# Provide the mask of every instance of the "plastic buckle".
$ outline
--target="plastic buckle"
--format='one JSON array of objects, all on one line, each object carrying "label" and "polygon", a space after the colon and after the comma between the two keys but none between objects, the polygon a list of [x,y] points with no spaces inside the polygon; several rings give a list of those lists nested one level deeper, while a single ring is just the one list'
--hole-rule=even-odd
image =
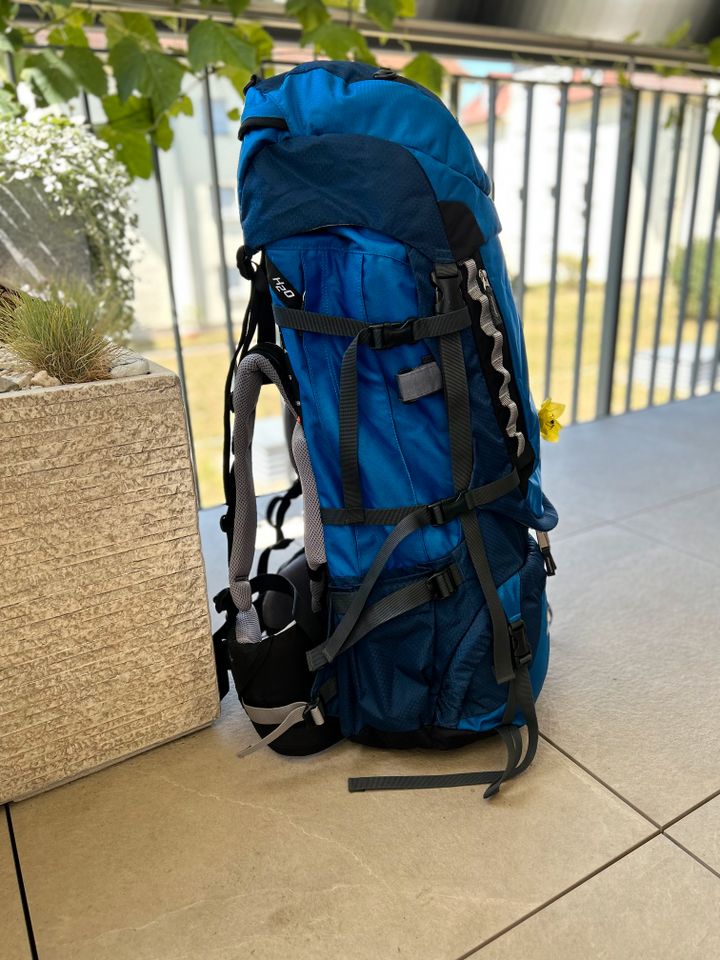
[{"label": "plastic buckle", "polygon": [[431,275],[432,282],[436,289],[436,308],[438,313],[449,312],[453,310],[460,309],[465,305],[461,289],[462,277],[456,263],[452,263],[446,264],[436,264]]},{"label": "plastic buckle", "polygon": [[221,516],[219,520],[219,526],[220,530],[224,533],[228,533],[228,514],[224,512]]},{"label": "plastic buckle", "polygon": [[462,582],[460,571],[456,564],[452,565],[438,572],[429,578],[426,582],[432,594],[434,599],[445,599],[453,594],[458,588]]},{"label": "plastic buckle", "polygon": [[413,328],[414,318],[409,318],[402,323],[388,323],[372,324],[367,327],[370,337],[369,345],[372,349],[379,350],[403,344],[414,343],[415,339]]},{"label": "plastic buckle", "polygon": [[388,68],[381,68],[373,74],[373,79],[381,79],[392,80],[396,79],[398,75],[396,71]]},{"label": "plastic buckle", "polygon": [[324,712],[319,700],[308,702],[303,712],[303,718],[305,721],[309,717],[312,719],[316,726],[322,726],[325,722],[325,717]]},{"label": "plastic buckle", "polygon": [[447,523],[472,509],[472,505],[468,500],[468,491],[463,491],[454,497],[438,501],[427,506],[430,516],[430,522],[432,526],[438,526]]},{"label": "plastic buckle", "polygon": [[523,620],[519,619],[509,624],[509,631],[514,662],[518,666],[524,666],[529,664],[532,660],[532,651],[528,640],[526,628]]}]

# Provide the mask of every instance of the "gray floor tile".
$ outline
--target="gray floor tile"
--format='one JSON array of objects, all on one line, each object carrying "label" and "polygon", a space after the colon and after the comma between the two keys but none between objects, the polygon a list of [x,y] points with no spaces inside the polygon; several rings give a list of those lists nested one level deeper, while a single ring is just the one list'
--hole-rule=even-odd
[{"label": "gray floor tile", "polygon": [[478,960],[577,960],[584,957],[594,960],[703,960],[720,955],[720,912],[716,909],[720,894],[720,880],[664,837],[657,837],[612,865],[473,955]]},{"label": "gray floor tile", "polygon": [[686,497],[657,508],[642,511],[621,522],[627,528],[660,541],[674,548],[713,563],[720,564],[720,485],[706,492]]},{"label": "gray floor tile", "polygon": [[317,956],[373,960],[396,957],[452,960],[653,834],[651,825],[547,744],[542,744],[535,765],[491,802],[482,801],[480,788],[357,795],[346,792],[348,775],[467,770],[499,763],[499,749],[490,742],[450,755],[382,753],[346,743],[320,756],[292,761],[265,750],[240,762],[234,752],[255,737],[237,704],[226,704],[218,726],[15,807],[16,828],[40,956],[52,960],[279,960],[317,960]]},{"label": "gray floor tile", "polygon": [[720,797],[716,797],[674,824],[667,830],[668,834],[720,875]]},{"label": "gray floor tile", "polygon": [[562,535],[580,525],[591,525],[594,518],[617,519],[666,502],[707,490],[720,475],[720,445],[710,439],[720,434],[720,394],[708,397],[575,426],[564,432],[558,444],[542,444],[543,480],[546,491],[561,513],[558,533]]},{"label": "gray floor tile", "polygon": [[716,567],[620,528],[608,526],[560,542],[556,548],[559,573],[549,586],[554,615],[549,676],[539,704],[540,728],[556,744],[658,823],[664,824],[720,789],[720,701],[718,697],[717,637],[720,584]]},{"label": "gray floor tile", "polygon": [[31,956],[10,842],[4,809],[0,806],[0,960],[30,960]]}]

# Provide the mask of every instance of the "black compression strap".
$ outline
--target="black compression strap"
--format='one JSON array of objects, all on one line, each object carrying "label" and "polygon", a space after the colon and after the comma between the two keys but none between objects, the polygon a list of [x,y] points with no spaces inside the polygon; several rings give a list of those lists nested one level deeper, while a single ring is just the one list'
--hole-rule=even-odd
[{"label": "black compression strap", "polygon": [[274,305],[276,323],[281,327],[314,333],[348,337],[363,335],[363,342],[376,349],[383,349],[402,343],[415,342],[428,338],[445,336],[471,326],[471,317],[466,307],[439,314],[418,318],[411,318],[403,322],[373,324],[350,318],[323,314]]},{"label": "black compression strap", "polygon": [[[513,471],[495,481],[434,503],[423,506],[432,514],[427,523],[442,524],[456,518],[467,511],[487,505],[510,492],[519,485],[519,476],[517,470]],[[321,508],[321,518],[324,525],[349,525],[358,524],[384,526],[393,526],[409,515],[418,510],[419,504],[398,507],[346,510],[342,508]]]},{"label": "black compression strap", "polygon": [[[327,641],[307,653],[308,668],[315,670],[332,661],[345,648],[345,644],[361,616],[373,588],[393,551],[410,534],[426,526],[441,524],[453,519],[452,515],[444,516],[442,510],[433,510],[438,504],[419,506],[405,516],[388,535],[358,589],[343,619]],[[474,504],[469,508],[463,498],[461,502],[463,511],[487,504],[506,494],[518,485],[518,476],[515,470],[505,477],[472,491]],[[455,504],[459,501],[456,497],[439,503]]]}]

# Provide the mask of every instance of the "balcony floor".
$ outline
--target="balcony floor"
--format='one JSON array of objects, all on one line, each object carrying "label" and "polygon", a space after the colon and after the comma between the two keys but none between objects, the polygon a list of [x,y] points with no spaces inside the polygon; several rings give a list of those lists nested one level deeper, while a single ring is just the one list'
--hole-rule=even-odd
[{"label": "balcony floor", "polygon": [[[345,743],[315,758],[288,760],[266,750],[241,761],[234,754],[254,736],[232,695],[216,726],[10,808],[35,941],[40,960],[317,960],[318,956],[358,960],[451,960],[476,955],[484,959],[695,958],[720,956],[720,709],[717,643],[720,639],[720,394],[566,430],[558,446],[544,445],[544,486],[562,514],[554,545],[559,571],[549,590],[554,612],[551,668],[538,708],[542,737],[535,765],[491,802],[483,802],[480,789],[349,795],[347,776],[482,769],[499,762],[499,750],[489,742],[450,755],[388,754]],[[25,960],[31,957],[5,822],[0,827],[0,959]],[[224,554],[212,511],[202,517],[211,591],[222,585]]]}]

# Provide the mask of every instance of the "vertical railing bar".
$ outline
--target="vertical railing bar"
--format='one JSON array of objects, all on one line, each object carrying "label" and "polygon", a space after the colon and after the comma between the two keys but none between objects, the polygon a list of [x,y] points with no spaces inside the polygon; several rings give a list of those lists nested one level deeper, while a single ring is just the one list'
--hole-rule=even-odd
[{"label": "vertical railing bar", "polygon": [[568,84],[564,83],[560,88],[560,108],[554,194],[553,236],[552,244],[547,326],[544,391],[544,396],[549,397],[551,393],[551,381],[557,283],[557,264],[559,245],[559,235],[562,183],[568,99]]},{"label": "vertical railing bar", "polygon": [[716,316],[716,322],[717,326],[716,331],[716,338],[714,360],[713,360],[711,376],[711,392],[715,392],[715,385],[718,379],[718,375],[720,371],[720,303],[719,301]]},{"label": "vertical railing bar", "polygon": [[697,146],[691,207],[688,229],[687,245],[683,262],[683,269],[672,365],[670,396],[672,402],[676,397],[677,380],[682,340],[685,324],[685,313],[687,306],[689,287],[689,275],[692,258],[692,252],[701,173],[705,139],[705,131],[708,103],[708,96],[702,96],[699,126],[699,137]]},{"label": "vertical railing bar", "polygon": [[488,82],[488,145],[487,166],[486,171],[493,185],[493,194],[494,192],[494,158],[496,131],[497,84],[497,79],[491,78]]},{"label": "vertical railing bar", "polygon": [[11,53],[7,51],[6,55],[6,67],[10,81],[14,86],[17,82],[17,79],[13,57]]},{"label": "vertical railing bar", "polygon": [[449,108],[454,117],[457,119],[459,114],[459,95],[460,81],[457,76],[451,76],[450,79],[449,104]]},{"label": "vertical railing bar", "polygon": [[675,199],[685,111],[686,95],[678,94],[678,113],[674,138],[672,167],[667,206],[665,234],[662,253],[661,272],[654,331],[648,394],[648,406],[653,406],[657,371],[657,364],[663,316],[665,290],[667,278],[669,249],[671,240],[673,215]]},{"label": "vertical railing bar", "polygon": [[598,417],[610,415],[612,403],[623,272],[635,138],[638,92],[635,88],[625,88],[622,92],[616,168],[605,296],[603,308],[596,413]]},{"label": "vertical railing bar", "polygon": [[691,387],[692,396],[696,396],[704,327],[709,307],[714,263],[715,237],[720,209],[720,163],[719,163],[713,207],[711,219],[710,231],[708,236],[706,258],[703,276],[703,281],[701,299],[698,317],[698,325],[692,370]]},{"label": "vertical railing bar", "polygon": [[168,289],[172,327],[181,391],[186,414],[191,453],[192,468],[195,484],[195,489],[199,492],[195,448],[192,428],[183,352],[180,333],[176,299],[165,200],[158,151],[156,146],[152,143],[151,147],[159,210],[161,231],[161,237]]},{"label": "vertical railing bar", "polygon": [[227,337],[230,357],[234,354],[235,340],[233,327],[232,310],[227,275],[227,266],[225,260],[225,239],[222,218],[222,211],[215,137],[215,128],[212,113],[212,102],[209,75],[206,67],[203,76],[203,96],[208,128],[209,157],[211,177],[211,190],[216,230],[216,236],[221,274],[221,291],[223,299]]},{"label": "vertical railing bar", "polygon": [[526,82],[526,106],[523,172],[523,185],[521,189],[521,219],[519,268],[517,298],[520,317],[524,319],[525,277],[527,236],[527,226],[530,156],[532,128],[533,102],[534,85]]},{"label": "vertical railing bar", "polygon": [[92,126],[92,122],[90,106],[89,100],[87,92],[83,90],[80,95],[83,112],[86,124],[89,126]]},{"label": "vertical railing bar", "polygon": [[588,170],[585,188],[585,205],[584,212],[585,228],[582,248],[575,350],[571,410],[571,422],[575,423],[577,419],[580,381],[580,368],[583,342],[589,257],[591,211],[594,183],[594,176],[601,92],[601,87],[595,86],[593,92],[590,125],[591,129],[588,162]]},{"label": "vertical railing bar", "polygon": [[645,258],[647,242],[648,225],[650,217],[659,121],[659,114],[662,96],[661,91],[656,91],[653,96],[653,102],[651,120],[651,128],[648,152],[641,239],[638,260],[630,342],[630,348],[625,401],[625,412],[629,411],[631,404],[634,373],[635,354],[637,346]]}]

